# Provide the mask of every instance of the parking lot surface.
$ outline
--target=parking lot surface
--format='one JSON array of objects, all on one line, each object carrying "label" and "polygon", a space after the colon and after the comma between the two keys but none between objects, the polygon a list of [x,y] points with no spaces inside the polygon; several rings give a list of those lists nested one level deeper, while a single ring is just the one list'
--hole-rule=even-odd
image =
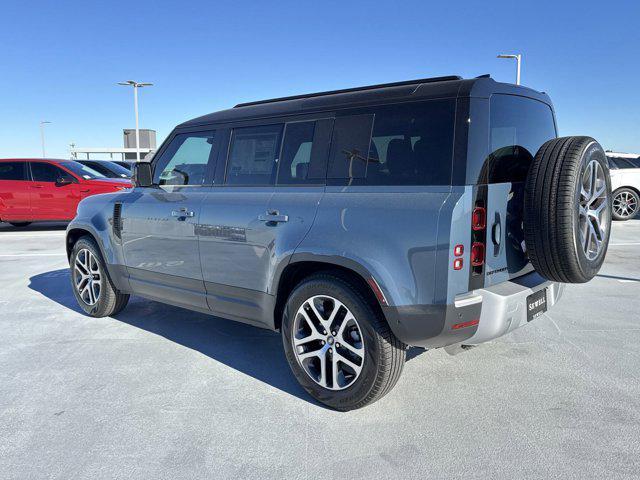
[{"label": "parking lot surface", "polygon": [[133,478],[137,479],[218,478],[256,479],[385,478],[602,478],[623,479],[640,477],[640,220],[614,224],[607,262],[598,276],[586,285],[569,285],[561,302],[548,314],[500,339],[452,357],[442,350],[410,350],[404,373],[395,389],[378,403],[358,411],[339,414],[313,402],[296,383],[283,356],[279,334],[137,298],[116,318],[91,319],[81,313],[71,292],[64,243],[64,226],[48,225],[18,229],[0,225],[0,478]]}]

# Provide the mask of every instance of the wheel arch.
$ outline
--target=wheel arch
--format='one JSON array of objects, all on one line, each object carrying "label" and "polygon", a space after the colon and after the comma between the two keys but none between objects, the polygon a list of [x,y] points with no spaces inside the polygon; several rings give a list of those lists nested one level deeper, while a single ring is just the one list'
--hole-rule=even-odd
[{"label": "wheel arch", "polygon": [[374,277],[363,267],[355,262],[351,265],[347,265],[343,262],[335,262],[328,259],[311,259],[305,258],[289,262],[283,269],[275,283],[276,303],[274,309],[274,328],[280,329],[284,307],[290,294],[297,285],[306,278],[321,273],[330,274],[346,280],[360,291],[382,317],[388,322],[381,306],[388,304],[385,296]]},{"label": "wheel arch", "polygon": [[72,228],[67,231],[66,236],[66,243],[65,241],[66,248],[67,258],[70,259],[72,250],[79,239],[85,236],[91,237],[96,243],[100,249],[104,256],[100,243],[94,234],[90,231],[86,229],[82,228]]},{"label": "wheel arch", "polygon": [[615,189],[612,193],[612,195],[614,195],[619,191],[623,189],[628,189],[634,191],[640,198],[640,188],[634,186],[628,185],[624,185]]}]

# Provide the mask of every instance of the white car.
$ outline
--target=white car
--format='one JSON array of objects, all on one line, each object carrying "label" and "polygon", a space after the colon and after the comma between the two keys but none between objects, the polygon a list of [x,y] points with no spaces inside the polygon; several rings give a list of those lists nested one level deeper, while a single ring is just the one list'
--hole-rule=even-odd
[{"label": "white car", "polygon": [[611,181],[613,196],[613,218],[616,220],[628,220],[634,218],[639,213],[640,207],[640,155],[634,154],[611,152],[607,151],[606,154],[609,160]]}]

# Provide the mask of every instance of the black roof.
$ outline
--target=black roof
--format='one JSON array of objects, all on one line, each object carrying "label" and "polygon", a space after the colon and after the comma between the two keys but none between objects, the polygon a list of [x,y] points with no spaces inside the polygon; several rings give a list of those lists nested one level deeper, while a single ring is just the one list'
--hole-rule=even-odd
[{"label": "black roof", "polygon": [[215,123],[225,123],[249,119],[275,117],[285,115],[309,113],[375,104],[393,103],[440,98],[472,97],[487,98],[494,93],[503,93],[530,97],[552,105],[549,97],[545,94],[526,87],[497,82],[485,75],[474,79],[464,79],[458,76],[451,76],[420,79],[301,95],[238,104],[233,108],[216,112],[187,121],[178,127],[184,127]]}]

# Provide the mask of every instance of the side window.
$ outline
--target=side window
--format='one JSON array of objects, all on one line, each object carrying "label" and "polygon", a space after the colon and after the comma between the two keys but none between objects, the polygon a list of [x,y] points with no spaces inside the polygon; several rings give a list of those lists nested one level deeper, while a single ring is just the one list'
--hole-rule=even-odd
[{"label": "side window", "polygon": [[249,186],[272,185],[275,179],[276,161],[279,148],[282,125],[270,125],[265,126],[238,128],[233,129],[227,164],[226,185],[245,185]]},{"label": "side window", "polygon": [[154,183],[167,186],[202,185],[205,181],[208,164],[212,154],[215,135],[215,131],[205,131],[201,132],[185,133],[176,135],[167,148],[155,162],[154,177]]},{"label": "side window", "polygon": [[53,183],[62,178],[73,178],[68,173],[61,169],[51,164],[47,163],[31,162],[31,170],[34,181],[41,182],[49,182]]},{"label": "side window", "polygon": [[375,110],[375,117],[366,175],[366,185],[450,185],[453,149],[455,114],[455,102],[451,100],[433,100],[433,101],[386,107],[380,107]]},{"label": "side window", "polygon": [[490,104],[490,156],[484,167],[489,170],[482,175],[488,183],[495,183],[524,181],[530,164],[540,147],[547,141],[556,137],[555,123],[552,110],[546,104],[530,98],[507,95],[496,94],[491,97]]},{"label": "side window", "polygon": [[0,162],[0,180],[11,181],[23,181],[27,179],[25,170],[26,162]]},{"label": "side window", "polygon": [[309,183],[309,172],[312,156],[312,150],[316,121],[298,122],[286,124],[282,150],[279,166],[277,183],[280,185]]},{"label": "side window", "polygon": [[373,114],[343,116],[335,118],[331,151],[329,158],[329,162],[327,178],[365,178],[367,164],[370,160],[368,156],[371,132],[374,116]]}]

